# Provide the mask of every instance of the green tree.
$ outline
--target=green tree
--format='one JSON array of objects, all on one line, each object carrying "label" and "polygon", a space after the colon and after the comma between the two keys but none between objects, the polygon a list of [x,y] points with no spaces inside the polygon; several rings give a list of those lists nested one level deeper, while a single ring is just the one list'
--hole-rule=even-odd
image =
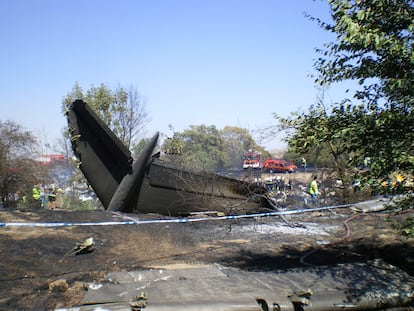
[{"label": "green tree", "polygon": [[113,107],[114,103],[116,102],[114,92],[108,88],[102,83],[98,88],[93,85],[87,90],[85,100],[89,106],[93,108],[94,110],[111,129],[114,129],[113,122],[113,111],[115,110]]},{"label": "green tree", "polygon": [[[328,0],[331,7],[332,22],[328,23],[312,17],[309,18],[317,21],[323,29],[336,35],[337,40],[326,45],[321,49],[316,49],[320,56],[315,63],[316,74],[315,82],[326,89],[332,84],[350,80],[359,84],[359,88],[347,98],[326,108],[320,103],[310,107],[309,111],[284,119],[277,117],[280,126],[293,129],[288,139],[290,148],[294,151],[303,152],[319,148],[327,148],[335,161],[340,176],[345,176],[348,168],[359,167],[368,157],[371,163],[368,170],[354,170],[356,177],[360,177],[363,184],[370,184],[373,189],[385,191],[404,191],[404,187],[391,187],[390,176],[400,174],[413,179],[414,171],[414,116],[413,112],[414,72],[413,38],[414,22],[414,2],[405,0],[380,0],[364,1]],[[412,198],[399,204],[404,208],[413,208]],[[388,182],[388,188],[380,188],[384,181]]]},{"label": "green tree", "polygon": [[387,108],[398,106],[404,107],[412,106],[414,99],[414,91],[412,87],[413,79],[414,62],[412,49],[414,24],[414,5],[412,0],[375,0],[369,1],[329,0],[333,21],[333,25],[318,20],[320,27],[337,35],[337,41],[327,44],[326,48],[316,50],[322,55],[315,64],[319,74],[317,81],[321,85],[352,79],[358,81],[364,88],[355,95],[369,104],[378,105],[378,101],[383,99]]},{"label": "green tree", "polygon": [[317,20],[322,28],[335,34],[338,41],[327,44],[325,48],[317,50],[321,55],[314,64],[319,74],[315,79],[318,84],[323,85],[350,80],[358,82],[361,87],[353,96],[358,102],[357,106],[338,104],[332,109],[333,117],[341,117],[346,121],[343,136],[348,136],[346,149],[351,155],[352,164],[361,163],[365,157],[370,157],[372,164],[369,173],[372,178],[385,179],[394,171],[401,171],[412,174],[414,167],[414,146],[412,142],[414,138],[414,117],[413,113],[414,93],[414,56],[413,52],[414,32],[414,2],[406,0],[383,0],[361,1],[329,0],[333,22],[330,24]]},{"label": "green tree", "polygon": [[85,92],[80,85],[76,82],[71,92],[69,92],[63,100],[62,105],[63,112],[76,100],[79,99],[83,100],[88,103],[89,106],[94,109],[95,113],[110,127],[112,127],[112,107],[115,101],[115,97],[112,91],[103,84],[98,87],[93,86]]},{"label": "green tree", "polygon": [[[354,0],[327,0],[331,8],[332,22],[325,22],[313,17],[308,18],[318,22],[323,29],[336,35],[336,41],[328,43],[322,48],[316,50],[320,56],[315,62],[315,83],[325,89],[334,83],[339,83],[349,80],[360,86],[354,93],[348,93],[349,97],[328,107],[321,101],[311,106],[306,113],[297,113],[288,118],[276,117],[281,128],[292,130],[287,138],[290,150],[303,154],[312,150],[329,151],[341,178],[345,178],[352,168],[356,178],[360,176],[362,183],[368,183],[375,189],[394,174],[399,173],[412,178],[414,171],[414,117],[413,113],[414,93],[414,57],[413,52],[414,34],[414,2],[405,0],[374,0],[370,1]],[[371,163],[368,170],[354,170],[355,166],[359,168],[366,158],[370,158]],[[389,187],[386,191],[393,189]]]},{"label": "green tree", "polygon": [[270,154],[262,147],[258,145],[252,137],[247,129],[231,126],[227,126],[222,130],[217,129],[214,125],[207,126],[205,125],[193,125],[182,132],[174,132],[173,136],[166,139],[163,144],[162,149],[166,155],[166,159],[175,163],[196,171],[215,171],[222,168],[241,167],[241,155],[246,151],[250,149],[261,151],[266,156]]},{"label": "green tree", "polygon": [[67,94],[63,101],[63,110],[65,111],[70,104],[77,99],[83,99],[111,129],[120,140],[124,142],[128,149],[133,149],[138,136],[144,129],[148,121],[148,115],[146,111],[146,99],[132,86],[126,88],[119,86],[114,90],[112,90],[102,83],[99,87],[92,86],[85,92],[76,82],[71,92]]},{"label": "green tree", "polygon": [[213,125],[208,126],[204,125],[191,125],[190,127],[182,132],[180,136],[184,144],[183,146],[181,164],[190,169],[197,171],[216,171],[224,166],[223,141],[217,128]]},{"label": "green tree", "polygon": [[[337,41],[326,44],[323,49],[316,49],[320,56],[315,63],[316,75],[315,82],[326,89],[332,84],[350,80],[358,83],[361,87],[348,98],[329,107],[319,103],[311,107],[307,113],[298,114],[286,119],[278,118],[283,125],[295,129],[289,140],[290,147],[299,152],[305,152],[313,148],[327,147],[339,170],[343,167],[359,166],[367,156],[371,159],[371,169],[366,172],[366,180],[380,182],[387,179],[392,172],[399,171],[409,174],[413,174],[414,162],[414,147],[412,143],[414,136],[413,94],[414,90],[414,57],[413,53],[414,7],[413,1],[399,0],[380,0],[366,1],[328,0],[331,7],[332,22],[328,23],[312,17],[309,19],[316,20],[323,29],[336,35]],[[344,160],[349,160],[347,165]]]},{"label": "green tree", "polygon": [[312,104],[306,112],[299,112],[292,113],[290,117],[286,118],[274,115],[278,123],[279,130],[287,132],[288,152],[294,155],[304,156],[309,161],[314,164],[335,169],[339,178],[343,180],[347,178],[347,170],[353,167],[349,164],[351,142],[353,138],[349,133],[353,125],[353,120],[350,111],[354,108],[345,102],[343,102],[336,107],[331,107],[332,111],[324,105],[323,95],[314,106]]}]

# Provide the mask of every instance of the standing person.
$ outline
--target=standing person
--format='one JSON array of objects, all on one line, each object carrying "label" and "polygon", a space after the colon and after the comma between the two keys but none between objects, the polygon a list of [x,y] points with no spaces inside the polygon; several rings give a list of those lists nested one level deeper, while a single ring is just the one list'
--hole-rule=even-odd
[{"label": "standing person", "polygon": [[56,194],[56,208],[58,209],[63,207],[64,205],[63,195],[64,191],[59,187],[58,189],[57,187]]},{"label": "standing person", "polygon": [[32,197],[35,203],[35,207],[40,208],[41,206],[41,191],[38,186],[39,185],[34,185],[32,189]]},{"label": "standing person", "polygon": [[317,177],[316,175],[315,175],[309,185],[309,194],[311,195],[313,204],[315,206],[317,206],[317,198],[319,194],[318,188]]},{"label": "standing person", "polygon": [[305,158],[303,157],[302,156],[301,163],[302,161],[302,166],[305,172],[307,171],[307,162]]},{"label": "standing person", "polygon": [[47,194],[48,198],[48,208],[51,209],[56,209],[56,189],[54,185],[51,185],[53,186],[49,188],[49,193]]}]

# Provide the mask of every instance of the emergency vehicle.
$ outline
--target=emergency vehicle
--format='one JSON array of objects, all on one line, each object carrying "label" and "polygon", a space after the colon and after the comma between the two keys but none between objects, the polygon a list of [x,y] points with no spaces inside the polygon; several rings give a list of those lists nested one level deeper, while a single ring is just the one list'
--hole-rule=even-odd
[{"label": "emergency vehicle", "polygon": [[243,154],[242,159],[242,161],[243,169],[252,168],[257,169],[261,169],[262,167],[262,156],[261,152],[251,151],[251,150]]},{"label": "emergency vehicle", "polygon": [[40,164],[48,165],[55,162],[65,160],[65,156],[61,154],[45,154],[40,156],[35,159],[36,161],[42,163]]},{"label": "emergency vehicle", "polygon": [[266,159],[263,163],[263,169],[270,172],[281,173],[293,173],[297,171],[297,166],[292,163],[294,162],[288,162],[284,160],[272,159]]}]

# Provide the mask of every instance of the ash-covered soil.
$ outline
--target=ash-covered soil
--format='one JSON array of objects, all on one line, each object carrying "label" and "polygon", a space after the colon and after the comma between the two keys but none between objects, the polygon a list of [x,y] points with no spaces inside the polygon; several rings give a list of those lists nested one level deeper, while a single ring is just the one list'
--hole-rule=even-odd
[{"label": "ash-covered soil", "polygon": [[[105,273],[116,271],[127,271],[145,268],[216,263],[249,271],[271,271],[311,265],[328,265],[345,262],[380,258],[414,275],[414,240],[403,237],[392,228],[392,223],[401,220],[409,215],[394,216],[384,213],[361,214],[357,216],[347,207],[330,212],[310,212],[286,217],[293,226],[289,226],[277,216],[273,217],[232,220],[208,221],[188,223],[161,223],[105,226],[33,227],[0,227],[0,247],[2,258],[0,262],[0,310],[52,310],[58,307],[78,306],[85,292],[85,284],[89,282],[103,282]],[[87,222],[126,221],[125,216],[101,211],[87,211],[79,212],[59,210],[42,210],[32,211],[0,210],[0,222],[33,222],[37,223],[54,222]],[[96,242],[93,252],[74,256],[64,257],[76,244],[90,237]],[[165,217],[157,215],[132,215],[140,219],[160,219]],[[61,286],[52,287],[56,280]]]}]

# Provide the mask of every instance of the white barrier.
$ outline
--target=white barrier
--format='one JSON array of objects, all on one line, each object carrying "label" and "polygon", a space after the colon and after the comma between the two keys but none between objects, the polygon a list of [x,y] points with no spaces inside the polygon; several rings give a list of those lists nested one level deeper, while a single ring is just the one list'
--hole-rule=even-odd
[{"label": "white barrier", "polygon": [[16,222],[0,223],[0,227],[62,227],[85,226],[102,226],[125,225],[134,225],[158,223],[187,223],[205,221],[214,221],[235,219],[269,217],[273,216],[288,215],[327,210],[348,207],[352,204],[344,204],[346,205],[341,205],[313,208],[308,208],[277,212],[267,212],[254,214],[234,215],[221,216],[204,218],[187,218],[167,219],[145,220],[116,221],[100,222],[60,222],[41,223],[27,222]]}]

